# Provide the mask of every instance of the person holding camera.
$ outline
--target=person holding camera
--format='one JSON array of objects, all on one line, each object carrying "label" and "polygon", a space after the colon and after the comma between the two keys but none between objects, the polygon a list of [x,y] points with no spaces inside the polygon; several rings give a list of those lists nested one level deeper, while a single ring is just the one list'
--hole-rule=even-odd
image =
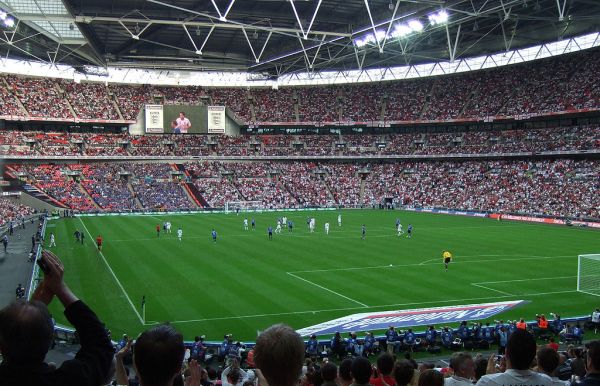
[{"label": "person holding camera", "polygon": [[[44,274],[43,280],[39,284],[30,301],[19,299],[0,310],[0,351],[4,359],[0,366],[0,383],[4,386],[54,385],[67,386],[95,386],[106,383],[113,358],[114,350],[105,327],[92,310],[72,292],[63,279],[65,267],[56,255],[48,251],[43,251],[39,264]],[[54,326],[47,306],[56,296],[64,307],[67,320],[74,326],[79,337],[81,346],[74,359],[66,361],[58,368],[51,368],[43,361],[53,342],[54,334]]]}]

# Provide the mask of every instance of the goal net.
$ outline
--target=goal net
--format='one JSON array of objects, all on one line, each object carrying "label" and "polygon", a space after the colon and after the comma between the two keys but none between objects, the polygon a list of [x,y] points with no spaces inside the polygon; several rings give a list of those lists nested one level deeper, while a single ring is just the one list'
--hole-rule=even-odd
[{"label": "goal net", "polygon": [[259,211],[263,209],[263,205],[262,201],[233,201],[225,203],[225,212],[227,213],[241,211],[239,212],[250,211]]},{"label": "goal net", "polygon": [[585,255],[578,255],[577,291],[591,295],[600,296],[600,254],[589,254]]}]

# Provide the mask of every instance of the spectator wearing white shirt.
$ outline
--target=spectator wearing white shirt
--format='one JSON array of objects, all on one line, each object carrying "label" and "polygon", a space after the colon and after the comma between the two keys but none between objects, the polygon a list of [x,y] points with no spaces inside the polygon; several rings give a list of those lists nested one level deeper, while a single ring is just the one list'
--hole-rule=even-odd
[{"label": "spectator wearing white shirt", "polygon": [[473,384],[472,380],[475,378],[475,365],[472,357],[470,354],[462,352],[458,352],[453,354],[450,360],[450,367],[453,371],[453,375],[450,377],[445,379],[444,386],[472,386]]},{"label": "spectator wearing white shirt", "polygon": [[529,369],[536,355],[536,343],[534,337],[528,332],[524,330],[517,330],[511,334],[507,344],[505,358],[506,366],[506,371],[500,373],[495,367],[495,355],[491,356],[488,362],[487,374],[477,382],[476,386],[500,386],[509,385],[532,386],[550,386],[554,384],[553,380],[545,374],[537,373]]}]

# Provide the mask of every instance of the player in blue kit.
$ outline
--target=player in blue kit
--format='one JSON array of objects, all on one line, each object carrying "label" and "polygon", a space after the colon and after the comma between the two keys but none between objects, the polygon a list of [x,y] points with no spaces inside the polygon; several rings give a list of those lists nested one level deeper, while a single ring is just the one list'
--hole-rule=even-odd
[{"label": "player in blue kit", "polygon": [[409,224],[407,228],[407,236],[405,237],[409,238],[412,238],[412,232],[413,228],[412,224]]},{"label": "player in blue kit", "polygon": [[268,229],[268,234],[269,240],[272,240],[273,236],[273,230],[272,226],[269,226]]},{"label": "player in blue kit", "polygon": [[213,241],[214,242],[218,241],[217,240],[217,232],[213,229],[211,233]]},{"label": "player in blue kit", "polygon": [[366,227],[363,223],[361,230],[361,239],[364,240],[366,236]]}]

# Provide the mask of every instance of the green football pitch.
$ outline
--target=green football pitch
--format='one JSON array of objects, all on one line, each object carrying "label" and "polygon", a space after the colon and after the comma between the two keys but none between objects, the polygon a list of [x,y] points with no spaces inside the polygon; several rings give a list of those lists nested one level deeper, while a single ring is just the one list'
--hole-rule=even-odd
[{"label": "green football pitch", "polygon": [[[503,320],[523,317],[530,320],[538,313],[559,312],[563,317],[587,315],[600,304],[600,298],[576,292],[577,258],[579,254],[600,253],[600,232],[589,229],[499,221],[488,219],[398,211],[346,210],[342,212],[342,227],[337,226],[337,211],[247,213],[248,220],[255,218],[258,229],[245,231],[243,225],[244,213],[140,216],[106,216],[51,220],[46,231],[57,235],[57,247],[52,248],[64,261],[66,268],[65,278],[70,287],[95,310],[116,337],[124,333],[134,335],[156,323],[169,321],[189,339],[204,333],[208,340],[220,340],[225,333],[233,333],[238,340],[254,340],[258,331],[276,323],[284,322],[295,328],[306,327],[354,313],[482,303],[507,300],[528,300],[527,304],[497,316]],[[269,240],[266,229],[283,215],[295,222],[293,232],[284,231]],[[405,230],[408,224],[415,226],[413,238],[398,237],[395,228],[396,218],[401,218]],[[447,273],[444,269],[441,256],[443,250],[450,250],[455,257]],[[156,224],[172,222],[172,234],[156,234]],[[52,311],[58,323],[66,323],[58,305],[53,303]],[[85,232],[85,245],[77,244],[73,235],[76,229]],[[307,216],[316,217],[316,231],[310,234],[306,222]],[[100,233],[104,239],[102,254],[94,247],[94,239]],[[178,226],[183,229],[183,240],[179,242],[176,235]],[[329,236],[324,233],[324,222],[332,224]],[[361,240],[361,224],[367,227],[366,239]],[[146,296],[145,319],[141,309],[141,300]],[[217,242],[211,241],[212,228],[218,232]]]}]

